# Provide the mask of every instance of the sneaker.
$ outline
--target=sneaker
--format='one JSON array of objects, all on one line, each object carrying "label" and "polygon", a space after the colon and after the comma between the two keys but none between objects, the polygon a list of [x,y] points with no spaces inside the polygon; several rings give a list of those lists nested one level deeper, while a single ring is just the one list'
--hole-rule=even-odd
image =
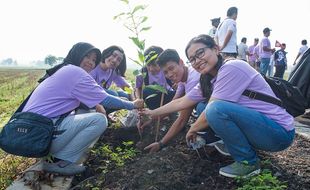
[{"label": "sneaker", "polygon": [[214,146],[218,151],[219,152],[224,155],[227,156],[231,156],[231,155],[227,149],[224,143],[221,143],[217,142],[217,144],[216,142]]},{"label": "sneaker", "polygon": [[254,165],[250,165],[245,163],[235,162],[227,166],[221,168],[220,167],[219,174],[224,176],[233,178],[236,177],[247,177],[255,175],[260,173],[260,165],[258,160]]},{"label": "sneaker", "polygon": [[68,161],[62,160],[54,163],[43,162],[43,170],[49,173],[57,173],[63,175],[75,175],[84,172],[86,168],[85,166],[79,165]]},{"label": "sneaker", "polygon": [[205,144],[209,146],[213,146],[217,143],[223,142],[220,137],[216,136],[214,133],[208,132],[197,132],[198,136],[200,136],[205,140]]}]

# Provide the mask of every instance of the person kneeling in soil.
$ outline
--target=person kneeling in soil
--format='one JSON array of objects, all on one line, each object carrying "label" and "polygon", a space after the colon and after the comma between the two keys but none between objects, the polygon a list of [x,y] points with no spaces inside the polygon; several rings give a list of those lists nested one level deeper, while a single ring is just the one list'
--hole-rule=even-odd
[{"label": "person kneeling in soil", "polygon": [[[146,65],[142,70],[144,77],[141,75],[136,76],[136,97],[141,98],[141,94],[144,94],[143,95],[143,99],[149,109],[155,109],[159,107],[160,107],[161,97],[161,92],[150,88],[145,87],[142,92],[142,86],[143,82],[145,86],[150,85],[159,85],[167,90],[167,94],[164,94],[164,97],[163,104],[170,102],[173,98],[175,94],[174,90],[171,86],[173,85],[171,81],[165,77],[164,73],[156,62],[157,58],[163,51],[164,50],[160,47],[156,46],[151,46],[145,51],[144,55],[146,58]],[[147,98],[152,95],[153,97]]]},{"label": "person kneeling in soil", "polygon": [[295,133],[293,122],[294,118],[281,107],[276,105],[244,96],[243,92],[247,89],[265,94],[275,98],[276,97],[269,85],[259,73],[244,61],[235,59],[231,60],[226,60],[224,64],[218,47],[210,36],[206,35],[200,35],[190,40],[185,51],[187,57],[195,69],[207,78],[205,85],[201,87],[206,89],[207,96],[209,96],[209,102],[206,108],[187,133],[186,138],[188,142],[195,141],[198,132],[206,128],[211,127],[218,136],[223,140],[228,151],[231,155],[235,162],[227,166],[220,168],[219,173],[228,177],[247,176],[260,173],[260,162],[256,150],[271,151],[271,152],[284,150],[292,144]]},{"label": "person kneeling in soil", "polygon": [[64,175],[72,175],[80,173],[85,170],[85,166],[77,164],[89,146],[96,141],[105,130],[107,126],[107,120],[104,107],[99,103],[105,101],[108,106],[131,109],[143,107],[143,100],[139,100],[134,103],[114,97],[106,93],[103,88],[99,86],[93,78],[88,74],[99,62],[101,54],[100,50],[88,43],[81,42],[74,45],[64,60],[62,64],[56,66],[46,71],[48,73],[40,80],[41,82],[32,94],[22,111],[37,113],[52,119],[55,123],[63,114],[69,113],[78,107],[82,103],[89,107],[96,107],[97,113],[88,113],[76,115],[67,115],[58,126],[55,126],[55,134],[51,144],[50,153],[53,158],[53,163],[43,161],[43,170],[52,173],[58,173]]},{"label": "person kneeling in soil", "polygon": [[[191,67],[186,67],[176,51],[172,49],[168,49],[160,54],[156,62],[160,66],[164,73],[166,77],[174,83],[178,84],[177,90],[175,95],[172,101],[168,103],[163,106],[153,110],[145,109],[139,113],[153,118],[175,112],[180,111],[179,116],[169,129],[165,136],[159,142],[155,142],[146,147],[145,146],[145,150],[150,150],[150,152],[154,152],[158,151],[177,135],[184,127],[187,123],[195,105],[200,102],[206,99],[199,94],[191,93],[190,98],[188,98],[188,95],[194,88],[199,82],[200,74]],[[214,136],[213,131],[209,129],[205,134],[206,138],[206,144],[211,145],[221,139]],[[198,106],[202,108],[203,102],[202,105],[198,104],[196,110]]]}]

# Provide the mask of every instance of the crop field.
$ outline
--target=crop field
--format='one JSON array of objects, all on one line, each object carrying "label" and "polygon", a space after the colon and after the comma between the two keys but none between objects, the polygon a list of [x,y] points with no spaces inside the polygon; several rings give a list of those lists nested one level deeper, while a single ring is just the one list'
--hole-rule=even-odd
[{"label": "crop field", "polygon": [[[40,69],[18,69],[4,68],[0,68],[0,131],[4,124],[8,121],[10,117],[22,102],[35,87],[38,84],[37,81],[44,74],[44,70]],[[17,175],[35,161],[34,159],[28,159],[11,155],[5,154],[0,148],[0,190],[5,189],[14,179]]]}]

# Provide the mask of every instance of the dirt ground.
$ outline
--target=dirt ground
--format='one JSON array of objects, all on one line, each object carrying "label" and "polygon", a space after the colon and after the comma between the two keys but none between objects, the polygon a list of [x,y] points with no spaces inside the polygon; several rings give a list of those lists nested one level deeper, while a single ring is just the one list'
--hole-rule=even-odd
[{"label": "dirt ground", "polygon": [[[97,156],[91,155],[86,164],[89,168],[86,172],[79,176],[75,177],[71,189],[91,189],[95,187],[99,189],[124,190],[170,190],[195,189],[200,190],[235,189],[239,186],[236,181],[230,178],[224,177],[218,174],[219,168],[233,162],[231,158],[220,154],[212,147],[205,146],[205,151],[200,150],[200,156],[194,151],[189,149],[186,144],[185,139],[186,129],[181,132],[174,141],[158,153],[150,154],[140,149],[153,141],[155,137],[154,130],[150,127],[144,132],[142,141],[139,141],[139,136],[136,128],[108,129],[96,145],[97,147],[106,144],[116,147],[123,141],[134,140],[136,147],[140,150],[137,155],[133,160],[126,162],[124,166],[120,167],[109,168],[109,172],[105,174],[101,168],[105,158]],[[258,152],[262,162],[262,168],[271,170],[274,176],[277,176],[279,180],[287,183],[289,190],[303,190],[310,189],[310,144],[309,140],[297,135],[293,145],[285,151],[274,153]],[[170,123],[164,123],[160,127],[167,128]],[[161,131],[161,137],[167,132]]]}]

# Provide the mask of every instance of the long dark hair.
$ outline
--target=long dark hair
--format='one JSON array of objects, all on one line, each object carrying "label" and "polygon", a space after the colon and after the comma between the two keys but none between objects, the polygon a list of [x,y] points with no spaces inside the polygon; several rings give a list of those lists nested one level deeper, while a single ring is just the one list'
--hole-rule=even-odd
[{"label": "long dark hair", "polygon": [[124,51],[121,47],[114,45],[111,46],[103,50],[101,56],[102,54],[101,61],[104,62],[105,60],[105,59],[112,55],[115,50],[116,50],[120,51],[123,55],[123,59],[120,64],[115,70],[118,75],[125,77],[125,73],[127,68],[126,63],[126,57]]},{"label": "long dark hair", "polygon": [[96,54],[96,65],[98,65],[100,61],[101,54],[100,50],[96,48],[91,44],[84,42],[80,42],[73,45],[73,46],[61,64],[54,66],[54,67],[47,70],[46,69],[46,74],[41,78],[37,81],[40,82],[44,81],[47,78],[52,75],[61,68],[66,65],[70,64],[78,66],[80,66],[81,62],[86,55],[91,51],[94,51]]},{"label": "long dark hair", "polygon": [[[203,96],[204,97],[205,97],[207,101],[210,99],[213,90],[211,82],[211,80],[215,77],[210,74],[201,74],[200,79],[200,84]],[[213,38],[208,35],[202,34],[191,39],[187,45],[185,51],[187,58],[189,58],[187,52],[191,45],[197,43],[201,43],[205,45],[210,48],[213,48],[217,46]],[[219,53],[218,57],[218,61],[216,65],[215,66],[216,71],[218,71],[222,65],[223,63],[223,59],[221,55]]]}]

